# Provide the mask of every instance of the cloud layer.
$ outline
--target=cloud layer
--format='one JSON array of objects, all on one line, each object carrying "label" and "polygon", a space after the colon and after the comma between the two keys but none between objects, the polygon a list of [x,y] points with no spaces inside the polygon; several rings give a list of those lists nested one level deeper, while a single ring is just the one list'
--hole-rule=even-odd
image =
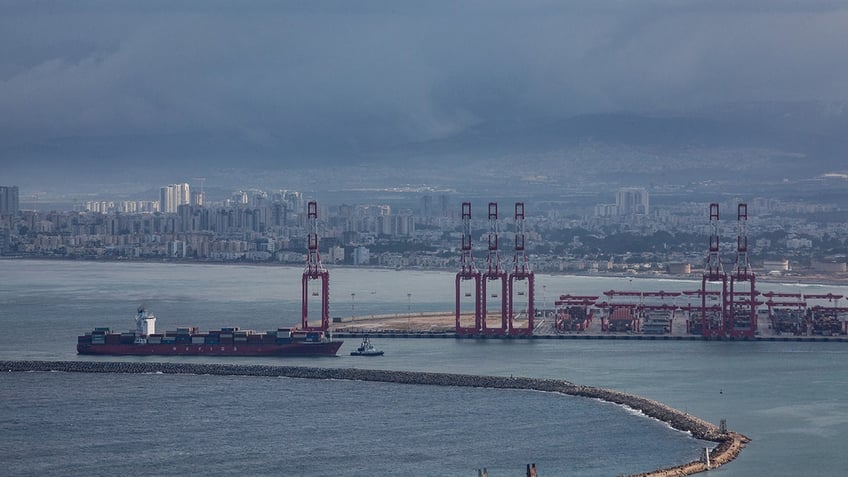
[{"label": "cloud layer", "polygon": [[282,144],[395,144],[441,138],[488,120],[563,117],[586,112],[680,110],[748,100],[827,100],[848,98],[848,5],[841,1],[600,1],[320,2],[126,2],[81,0],[77,2],[0,1],[0,142],[3,146],[71,137],[148,136],[203,133],[234,136],[259,147],[276,147]]}]

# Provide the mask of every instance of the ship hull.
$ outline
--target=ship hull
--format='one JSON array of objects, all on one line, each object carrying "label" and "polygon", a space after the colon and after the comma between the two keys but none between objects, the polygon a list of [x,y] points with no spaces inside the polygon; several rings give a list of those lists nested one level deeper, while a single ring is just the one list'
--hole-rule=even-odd
[{"label": "ship hull", "polygon": [[184,344],[92,344],[80,343],[77,347],[78,354],[91,355],[125,355],[142,356],[146,355],[163,356],[197,356],[201,355],[216,356],[335,356],[343,341],[338,341],[312,343],[308,342],[299,342],[283,344]]},{"label": "ship hull", "polygon": [[366,352],[354,351],[349,354],[352,356],[383,356],[384,352],[382,351],[376,351]]}]

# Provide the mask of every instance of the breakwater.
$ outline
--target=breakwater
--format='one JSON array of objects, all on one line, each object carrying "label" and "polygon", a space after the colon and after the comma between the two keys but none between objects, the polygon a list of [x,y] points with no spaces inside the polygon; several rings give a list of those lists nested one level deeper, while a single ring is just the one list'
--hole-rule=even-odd
[{"label": "breakwater", "polygon": [[668,469],[658,469],[638,476],[667,476],[688,475],[717,467],[733,460],[749,440],[744,436],[731,431],[723,430],[713,424],[650,399],[614,390],[580,385],[563,380],[517,377],[506,377],[400,371],[251,365],[165,363],[63,361],[0,361],[0,372],[14,372],[51,371],[89,373],[145,373],[248,376],[351,380],[417,385],[453,386],[504,389],[523,389],[559,393],[574,396],[594,398],[626,406],[639,411],[648,416],[665,422],[676,429],[689,432],[696,438],[719,443],[710,453],[709,464],[699,461],[688,462]]}]

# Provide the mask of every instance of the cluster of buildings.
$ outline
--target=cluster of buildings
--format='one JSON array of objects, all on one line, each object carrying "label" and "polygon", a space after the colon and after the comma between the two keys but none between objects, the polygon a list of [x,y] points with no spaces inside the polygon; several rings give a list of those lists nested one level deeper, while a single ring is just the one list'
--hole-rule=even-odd
[{"label": "cluster of buildings", "polygon": [[176,213],[180,205],[197,205],[202,206],[204,199],[201,193],[196,194],[192,196],[188,183],[173,184],[160,188],[159,212],[168,213]]},{"label": "cluster of buildings", "polygon": [[639,215],[646,216],[650,213],[649,200],[649,192],[644,188],[629,187],[619,189],[616,194],[616,202],[613,204],[599,204],[595,206],[595,216],[601,217],[620,216],[626,216],[630,217]]},{"label": "cluster of buildings", "polygon": [[[22,256],[52,256],[74,258],[213,260],[217,261],[274,261],[284,263],[305,263],[307,230],[304,195],[297,191],[236,191],[221,201],[209,202],[202,191],[193,191],[187,183],[162,186],[158,201],[88,201],[80,210],[43,212],[20,209],[17,186],[0,186],[0,254]],[[643,188],[622,188],[616,192],[616,204],[600,204],[579,218],[530,204],[525,224],[530,266],[538,272],[606,273],[701,274],[708,233],[705,204],[684,202],[650,208],[648,191]],[[369,204],[319,205],[321,256],[326,263],[404,268],[458,269],[462,224],[457,209],[459,199],[444,195],[411,197],[405,205]],[[782,275],[805,270],[825,274],[847,274],[845,256],[821,256],[816,249],[824,244],[845,244],[848,223],[816,223],[799,213],[805,204],[755,198],[751,205],[751,219],[748,225],[752,262],[757,272]],[[476,260],[484,260],[488,229],[486,214],[475,214],[472,226]],[[513,235],[510,216],[502,221],[500,247],[507,267],[510,263]],[[732,259],[736,225],[735,217],[723,221],[722,245],[727,248],[724,260]],[[834,212],[833,205],[806,204],[817,212]],[[735,211],[735,204],[722,205],[722,211]],[[774,218],[787,211],[783,222]]]},{"label": "cluster of buildings", "polygon": [[107,214],[116,212],[125,213],[151,213],[155,212],[176,213],[180,205],[190,205],[203,206],[205,198],[203,192],[192,192],[189,183],[181,183],[168,185],[160,189],[158,201],[129,200],[115,201],[86,201],[83,205],[83,209],[89,212],[96,212]]},{"label": "cluster of buildings", "polygon": [[[271,193],[238,191],[216,204],[207,204],[202,191],[193,193],[188,183],[162,186],[159,201],[87,201],[81,210],[40,212],[31,210],[20,211],[17,205],[17,187],[4,187],[1,191],[14,190],[14,207],[7,207],[0,223],[0,253],[9,255],[128,259],[149,258],[191,259],[225,261],[242,260],[296,263],[305,261],[306,242],[305,201],[299,191],[282,190]],[[372,257],[366,245],[376,243],[379,237],[414,237],[416,220],[411,213],[395,214],[388,205],[343,205],[332,208],[322,206],[323,243],[329,246],[328,257],[331,262],[370,266]]]}]

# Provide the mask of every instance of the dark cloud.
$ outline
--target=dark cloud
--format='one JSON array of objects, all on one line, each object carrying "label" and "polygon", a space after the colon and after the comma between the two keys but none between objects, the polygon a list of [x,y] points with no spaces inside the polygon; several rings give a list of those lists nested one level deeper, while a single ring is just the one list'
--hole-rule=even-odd
[{"label": "dark cloud", "polygon": [[3,146],[72,137],[144,136],[205,134],[233,136],[260,149],[324,144],[330,150],[406,143],[448,137],[482,122],[506,118],[566,117],[580,113],[690,109],[728,102],[755,100],[827,100],[848,98],[848,63],[843,50],[848,41],[848,3],[831,1],[641,1],[601,0],[568,2],[393,2],[134,2],[98,1],[58,2],[0,2],[0,140]]}]

